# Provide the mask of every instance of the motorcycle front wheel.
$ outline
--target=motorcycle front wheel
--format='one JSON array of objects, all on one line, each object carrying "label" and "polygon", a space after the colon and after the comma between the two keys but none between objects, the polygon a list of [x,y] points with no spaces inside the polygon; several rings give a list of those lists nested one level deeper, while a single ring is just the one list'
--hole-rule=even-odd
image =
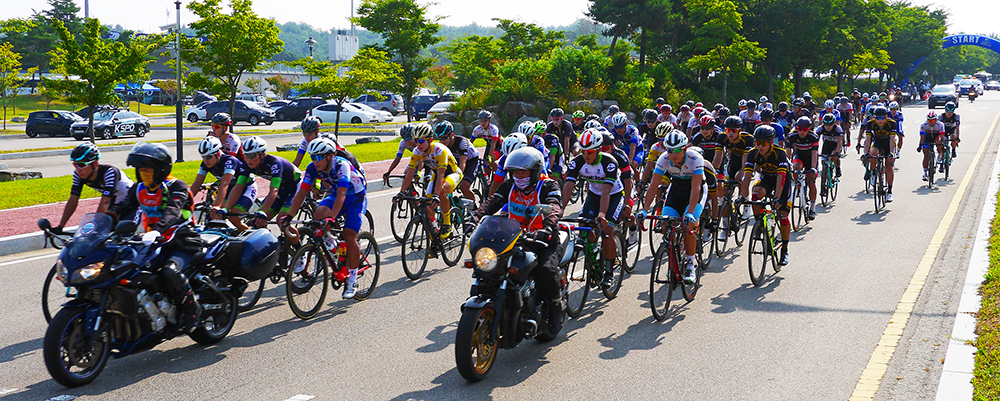
[{"label": "motorcycle front wheel", "polygon": [[235,324],[239,310],[239,301],[236,297],[229,293],[223,293],[222,296],[203,296],[209,294],[204,294],[201,298],[201,304],[204,309],[202,313],[201,325],[190,334],[191,338],[200,344],[207,345],[217,343],[227,336]]},{"label": "motorcycle front wheel", "polygon": [[81,307],[62,308],[53,318],[46,331],[43,343],[43,357],[45,365],[51,376],[59,383],[68,387],[76,387],[90,383],[99,375],[106,366],[110,353],[110,340],[106,324],[103,320],[91,338],[87,335],[86,322],[86,309]]},{"label": "motorcycle front wheel", "polygon": [[455,353],[457,369],[463,378],[471,382],[477,382],[485,378],[492,368],[494,364],[498,348],[495,339],[490,332],[497,317],[494,308],[488,307],[483,309],[468,308],[464,310],[457,329],[455,343]]}]

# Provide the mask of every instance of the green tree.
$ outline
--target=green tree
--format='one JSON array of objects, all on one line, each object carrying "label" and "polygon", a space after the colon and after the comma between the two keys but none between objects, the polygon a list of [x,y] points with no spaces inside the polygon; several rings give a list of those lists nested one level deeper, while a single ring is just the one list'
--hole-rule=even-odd
[{"label": "green tree", "polygon": [[0,43],[0,96],[4,111],[3,120],[4,118],[3,128],[6,129],[7,113],[7,107],[13,103],[13,98],[15,98],[21,85],[25,80],[21,74],[21,55],[13,51],[11,43]]},{"label": "green tree", "polygon": [[619,38],[632,34],[638,28],[637,19],[644,11],[642,8],[644,1],[629,0],[592,0],[585,15],[595,22],[607,25],[604,35],[613,37],[608,52],[609,57],[613,55]]},{"label": "green tree", "polygon": [[427,69],[425,82],[425,86],[430,86],[434,88],[435,92],[443,94],[451,88],[451,83],[455,77],[448,66],[435,66]]},{"label": "green tree", "polygon": [[[411,99],[416,92],[416,86],[424,77],[425,70],[433,64],[433,59],[419,55],[422,49],[439,42],[441,38],[436,35],[441,26],[436,22],[441,18],[430,18],[426,16],[427,7],[417,5],[414,0],[364,0],[358,9],[358,15],[352,21],[370,31],[380,34],[385,42],[377,48],[385,51],[393,60],[400,64],[402,71],[401,91],[404,99]],[[407,120],[412,121],[411,109],[407,108]]]},{"label": "green tree", "polygon": [[[206,81],[195,78],[200,83],[213,88],[220,88],[215,80],[221,81],[224,85],[229,99],[235,98],[237,89],[244,73],[258,70],[266,66],[271,58],[282,51],[283,43],[279,38],[274,20],[260,17],[253,11],[251,0],[229,0],[230,14],[225,14],[219,0],[203,0],[189,3],[187,7],[201,19],[189,25],[205,42],[195,42],[194,50],[185,54],[192,64],[201,68],[201,75],[212,78]],[[235,107],[235,102],[230,102],[230,115]]]},{"label": "green tree", "polygon": [[818,50],[827,38],[829,30],[833,28],[832,21],[833,0],[816,0],[805,2],[790,0],[744,0],[739,2],[740,10],[744,18],[744,33],[748,40],[756,42],[768,51],[762,63],[768,79],[768,96],[774,98],[774,78],[793,74],[794,93],[802,93],[801,77],[805,69],[818,66],[822,60],[823,54]]},{"label": "green tree", "polygon": [[265,78],[265,81],[270,85],[272,90],[282,98],[287,98],[295,85],[294,81],[281,75],[273,75],[273,76]]},{"label": "green tree", "polygon": [[692,20],[696,22],[695,37],[687,46],[695,55],[686,62],[690,67],[705,70],[721,70],[723,83],[722,90],[722,102],[726,102],[728,87],[728,76],[730,71],[741,78],[749,73],[748,63],[756,62],[764,58],[766,51],[758,46],[757,42],[750,42],[739,33],[742,28],[742,15],[737,11],[736,4],[729,0],[689,0],[686,4],[689,9]]},{"label": "green tree", "polygon": [[[317,61],[306,58],[289,64],[302,66],[306,72],[318,78],[311,81],[297,85],[304,93],[313,96],[324,96],[336,100],[336,104],[342,104],[356,97],[366,93],[379,95],[369,88],[378,87],[399,86],[401,68],[398,64],[387,61],[388,55],[383,51],[372,48],[361,48],[353,58],[342,63],[335,65],[327,61]],[[339,131],[340,109],[338,109],[335,124],[335,133]],[[346,72],[342,75],[338,73],[341,68],[346,68]]]},{"label": "green tree", "polygon": [[828,36],[819,50],[824,53],[822,67],[834,71],[837,82],[837,91],[842,91],[844,76],[853,76],[867,69],[884,69],[891,63],[885,49],[889,42],[891,35],[887,22],[890,18],[887,4],[882,0],[834,0],[835,7],[832,11],[832,28],[828,32]]},{"label": "green tree", "polygon": [[261,90],[263,82],[263,79],[257,78],[248,78],[243,80],[243,85],[249,88],[251,92],[258,92],[258,91],[262,92]]},{"label": "green tree", "polygon": [[[132,39],[127,45],[121,42],[104,40],[101,36],[99,20],[90,19],[86,22],[81,39],[74,37],[61,20],[53,20],[52,25],[59,36],[58,46],[51,52],[51,61],[53,72],[64,75],[62,79],[42,79],[45,85],[58,93],[66,93],[68,101],[93,107],[119,101],[113,89],[118,83],[135,82],[146,73],[145,68],[150,61],[150,53],[165,44],[167,38],[157,35],[147,35]],[[94,141],[93,114],[89,120],[90,141]]]},{"label": "green tree", "polygon": [[39,67],[39,71],[48,71],[50,63],[50,52],[56,47],[59,37],[50,22],[60,20],[73,36],[79,36],[83,29],[84,23],[83,18],[79,17],[80,9],[73,0],[46,0],[49,8],[35,13],[28,20],[7,20],[4,25],[19,25],[20,29],[12,31],[6,31],[6,37],[0,39],[0,41],[11,43],[23,56],[23,63],[25,67]]},{"label": "green tree", "polygon": [[474,88],[478,88],[486,86],[495,78],[497,66],[500,61],[499,54],[501,45],[499,40],[493,37],[472,35],[456,39],[441,48],[452,63],[451,68],[455,77],[451,84],[457,89],[464,91]]},{"label": "green tree", "polygon": [[498,23],[497,27],[505,33],[500,38],[500,52],[497,56],[503,59],[536,59],[545,56],[551,51],[562,46],[565,41],[565,35],[562,31],[545,30],[537,25],[505,19],[492,18]]},{"label": "green tree", "polygon": [[932,54],[941,47],[941,40],[945,35],[946,14],[941,11],[930,11],[927,6],[912,6],[909,2],[902,1],[889,5],[890,25],[892,36],[886,50],[892,63],[886,70],[894,81],[901,80],[903,74],[917,61]]}]

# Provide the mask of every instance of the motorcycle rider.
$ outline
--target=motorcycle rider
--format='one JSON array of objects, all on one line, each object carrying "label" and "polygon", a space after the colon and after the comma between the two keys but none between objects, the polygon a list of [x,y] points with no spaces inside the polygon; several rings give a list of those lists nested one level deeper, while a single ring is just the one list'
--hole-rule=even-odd
[{"label": "motorcycle rider", "polygon": [[172,168],[172,158],[165,145],[157,143],[142,143],[135,146],[127,157],[127,165],[134,167],[140,182],[133,186],[124,200],[114,205],[108,213],[114,216],[128,216],[132,212],[138,210],[142,218],[142,226],[146,232],[142,236],[142,242],[148,246],[158,239],[161,234],[176,226],[172,241],[167,246],[165,250],[169,257],[157,273],[167,282],[168,291],[175,302],[179,305],[185,325],[185,332],[189,333],[197,327],[200,318],[201,308],[184,273],[189,266],[194,254],[202,250],[205,245],[192,224],[183,224],[191,222],[193,210],[193,199],[186,183],[170,175]]},{"label": "motorcycle rider", "polygon": [[[542,296],[550,300],[549,323],[554,332],[561,330],[564,317],[562,302],[562,287],[559,263],[565,250],[558,239],[558,221],[562,215],[562,205],[560,189],[556,181],[543,177],[544,163],[543,155],[537,149],[525,146],[506,155],[505,168],[510,177],[503,182],[498,190],[474,212],[471,221],[465,223],[465,232],[473,232],[482,216],[504,211],[508,212],[508,217],[521,223],[521,227],[535,240],[546,246],[530,243],[526,247],[536,253],[539,263],[530,273],[537,281]],[[531,215],[529,209],[536,205],[549,205],[552,209],[544,215]]]},{"label": "motorcycle rider", "polygon": [[75,147],[70,156],[74,169],[71,191],[71,195],[66,204],[59,224],[50,231],[57,233],[62,233],[65,226],[76,210],[83,185],[86,185],[98,191],[101,196],[96,212],[105,213],[113,204],[123,201],[133,183],[129,177],[121,172],[119,168],[109,165],[103,165],[99,164],[100,151],[94,143],[86,142]]}]

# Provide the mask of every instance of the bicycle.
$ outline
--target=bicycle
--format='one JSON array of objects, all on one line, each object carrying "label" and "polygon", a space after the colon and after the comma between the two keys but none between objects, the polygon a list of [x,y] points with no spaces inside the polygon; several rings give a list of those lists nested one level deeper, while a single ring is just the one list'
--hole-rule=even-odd
[{"label": "bicycle", "polygon": [[951,148],[950,141],[946,140],[942,144],[942,153],[940,156],[940,160],[938,164],[938,170],[944,174],[944,180],[947,181],[949,180],[950,172],[950,167],[953,161]]},{"label": "bicycle", "polygon": [[871,173],[872,177],[874,177],[874,186],[871,179],[866,180],[866,191],[870,187],[873,194],[875,213],[878,213],[885,208],[886,190],[884,163],[885,156],[874,156],[876,163],[875,169]]},{"label": "bicycle", "polygon": [[[683,240],[685,234],[681,219],[674,217],[647,216],[647,219],[659,222],[666,232],[655,253],[650,274],[649,300],[653,316],[656,320],[661,321],[665,319],[676,288],[680,286],[683,298],[688,302],[693,301],[700,285],[701,269],[697,269],[696,280],[690,284],[684,283],[683,278],[682,267],[686,260]],[[664,269],[664,262],[668,263]]]},{"label": "bicycle", "polygon": [[433,255],[440,252],[446,264],[450,267],[457,265],[465,248],[468,233],[464,232],[463,216],[469,212],[452,198],[451,217],[451,236],[441,240],[438,226],[434,223],[441,220],[433,219],[428,212],[429,208],[439,208],[440,202],[437,198],[404,195],[396,196],[402,200],[410,202],[413,214],[405,229],[401,251],[401,256],[404,272],[409,279],[414,280],[419,279],[426,267],[427,261]]},{"label": "bicycle", "polygon": [[792,183],[791,196],[792,206],[789,215],[793,230],[797,232],[809,223],[808,215],[809,211],[808,187],[806,183],[806,174],[801,170],[792,171],[791,185]]},{"label": "bicycle", "polygon": [[[293,313],[301,319],[306,320],[315,316],[323,304],[329,287],[337,290],[346,284],[349,274],[346,243],[341,238],[344,229],[338,227],[326,228],[326,220],[312,220],[304,222],[299,238],[304,242],[291,259],[294,263],[294,267],[286,270],[286,295]],[[358,289],[353,298],[358,301],[369,299],[375,288],[378,280],[380,268],[380,249],[371,232],[360,232],[357,239],[360,251],[356,280]],[[331,244],[328,239],[339,238],[335,245]],[[332,267],[333,276],[332,281],[328,276]]]},{"label": "bicycle", "polygon": [[832,158],[822,155],[820,156],[822,167],[820,189],[820,196],[821,202],[824,207],[828,207],[832,202],[836,200],[838,189],[840,179],[836,175],[836,166]]},{"label": "bicycle", "polygon": [[744,201],[737,203],[748,205],[755,205],[762,206],[762,210],[755,218],[755,223],[751,232],[748,256],[748,266],[752,285],[759,287],[763,282],[767,264],[769,258],[771,266],[775,273],[779,272],[782,267],[776,262],[781,246],[776,214],[772,206],[774,201],[768,200]]},{"label": "bicycle", "polygon": [[[729,238],[732,237],[736,246],[741,246],[745,238],[748,225],[748,219],[745,219],[741,211],[737,209],[733,202],[733,192],[739,182],[732,179],[726,179],[722,184],[725,192],[719,203],[719,221],[720,227],[716,230],[713,239],[716,242],[715,247],[715,252],[716,256],[721,257],[724,253],[728,245]],[[724,238],[720,239],[719,234],[723,232],[728,232]],[[721,225],[724,220],[727,226],[723,229]]]},{"label": "bicycle", "polygon": [[[48,272],[44,281],[41,296],[41,302],[43,315],[47,323],[51,321],[52,317],[61,309],[61,305],[67,300],[76,298],[75,287],[67,287],[62,284],[62,280],[58,273],[57,264],[53,264],[52,268]],[[51,231],[51,224],[45,219],[41,219],[38,224],[42,230],[44,235],[43,247],[51,246],[55,249],[61,249],[72,241],[72,237],[73,233],[65,232],[62,234],[57,234]],[[58,282],[60,285],[53,285]]]},{"label": "bicycle", "polygon": [[[606,262],[603,258],[599,225],[594,220],[578,218],[566,218],[559,221],[560,229],[569,231],[578,237],[573,240],[574,248],[570,265],[566,268],[567,306],[567,315],[574,317],[579,316],[591,288],[596,288],[601,285],[605,274],[604,263]],[[620,235],[614,234],[617,248],[615,263],[610,273],[618,277],[608,289],[601,289],[606,299],[611,300],[617,297],[625,274],[624,267],[625,259],[623,243],[625,239]],[[589,238],[592,231],[597,239],[592,242]],[[581,258],[584,263],[580,266]]]}]

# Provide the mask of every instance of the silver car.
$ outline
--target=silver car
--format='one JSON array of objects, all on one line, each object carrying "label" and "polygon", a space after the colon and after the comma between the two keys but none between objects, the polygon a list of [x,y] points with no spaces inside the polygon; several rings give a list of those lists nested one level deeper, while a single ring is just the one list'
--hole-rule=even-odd
[{"label": "silver car", "polygon": [[[114,139],[122,135],[134,135],[139,138],[144,137],[151,127],[148,118],[137,113],[126,110],[102,110],[94,114],[94,124],[95,138],[108,139]],[[71,125],[71,133],[76,140],[80,141],[89,137],[88,131],[89,123],[89,118]]]},{"label": "silver car", "polygon": [[378,96],[367,94],[362,95],[354,99],[351,103],[358,103],[366,105],[376,110],[380,110],[389,112],[394,116],[399,114],[405,112],[404,102],[401,96],[397,94],[387,93],[381,93],[381,101]]}]

